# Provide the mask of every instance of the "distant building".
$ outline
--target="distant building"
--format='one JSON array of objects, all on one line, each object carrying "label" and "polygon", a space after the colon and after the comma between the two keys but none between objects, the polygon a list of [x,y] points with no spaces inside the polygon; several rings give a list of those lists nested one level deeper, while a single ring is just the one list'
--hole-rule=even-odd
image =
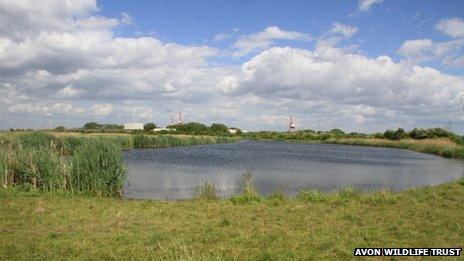
[{"label": "distant building", "polygon": [[127,123],[125,124],[124,125],[124,129],[127,130],[143,130],[144,124],[142,123]]},{"label": "distant building", "polygon": [[160,128],[162,127],[153,129],[154,132],[165,131],[175,131],[175,129],[173,128]]},{"label": "distant building", "polygon": [[229,127],[231,128],[228,128],[229,133],[234,134],[236,134],[238,129],[233,127]]}]

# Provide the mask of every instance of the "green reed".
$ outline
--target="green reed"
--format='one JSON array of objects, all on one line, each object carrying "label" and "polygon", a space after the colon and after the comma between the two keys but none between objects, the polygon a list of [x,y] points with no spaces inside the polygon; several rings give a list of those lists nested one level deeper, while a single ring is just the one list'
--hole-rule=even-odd
[{"label": "green reed", "polygon": [[125,166],[121,151],[133,148],[163,147],[218,143],[235,141],[232,138],[192,136],[152,135],[121,135],[75,136],[71,135],[58,137],[44,132],[34,132],[30,133],[17,133],[13,134],[7,133],[0,134],[0,184],[3,188],[18,187],[30,190],[39,190],[47,192],[64,191],[70,191],[76,193],[103,196],[119,196],[125,180]]},{"label": "green reed", "polygon": [[193,136],[171,135],[143,135],[135,135],[133,139],[133,144],[135,148],[151,148],[162,147],[181,146],[198,145],[207,144],[224,143],[228,143],[233,142],[237,140],[236,138],[228,137],[202,136]]}]

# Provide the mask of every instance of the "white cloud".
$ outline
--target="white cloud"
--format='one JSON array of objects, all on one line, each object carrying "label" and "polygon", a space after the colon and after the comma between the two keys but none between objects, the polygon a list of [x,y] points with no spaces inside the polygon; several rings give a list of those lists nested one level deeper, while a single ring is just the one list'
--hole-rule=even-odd
[{"label": "white cloud", "polygon": [[449,36],[456,38],[464,37],[464,19],[456,17],[452,18],[449,18],[440,20],[436,25],[436,29],[442,33]]},{"label": "white cloud", "polygon": [[45,116],[56,116],[58,115],[75,116],[78,114],[84,113],[85,109],[74,106],[72,103],[66,102],[57,102],[52,104],[48,103],[40,102],[33,102],[31,103],[17,103],[9,107],[9,112],[18,113],[30,113],[37,114]]},{"label": "white cloud", "polygon": [[[355,130],[383,129],[405,123],[434,126],[455,110],[457,98],[464,90],[462,77],[449,75],[428,67],[414,66],[414,62],[431,57],[443,57],[443,63],[457,66],[463,62],[459,52],[463,41],[460,37],[444,43],[423,40],[407,42],[399,51],[408,61],[395,62],[386,55],[373,58],[354,53],[352,48],[336,47],[339,42],[356,34],[357,27],[335,23],[320,37],[314,50],[273,47],[281,40],[308,41],[309,34],[293,31],[285,31],[273,25],[258,33],[242,36],[232,47],[231,56],[224,55],[224,51],[204,45],[183,45],[172,42],[165,42],[154,36],[126,37],[117,33],[121,25],[130,24],[130,15],[117,18],[102,17],[95,1],[24,1],[0,1],[0,128],[27,127],[41,117],[57,118],[76,126],[95,118],[103,122],[155,121],[161,125],[169,122],[169,115],[182,110],[186,121],[221,122],[247,129],[286,129],[290,114],[297,118],[297,127],[320,129],[337,127]],[[255,55],[241,65],[220,64],[215,58],[242,57],[246,55]],[[239,30],[233,30],[232,36]]]},{"label": "white cloud", "polygon": [[57,94],[57,96],[61,98],[69,98],[78,97],[81,92],[81,91],[75,88],[71,85],[69,85],[61,89]]},{"label": "white cloud", "polygon": [[[459,96],[464,92],[464,78],[445,74],[428,67],[414,66],[408,63],[395,63],[387,56],[380,56],[375,59],[360,55],[346,52],[341,49],[328,46],[320,46],[314,51],[290,48],[271,48],[254,57],[242,65],[242,74],[232,78],[218,86],[224,92],[235,96],[251,93],[264,99],[268,102],[289,99],[288,106],[279,103],[280,110],[297,109],[307,114],[322,111],[325,116],[335,114],[348,116],[356,122],[361,124],[378,117],[382,118],[397,113],[418,119],[417,114],[439,117],[453,110]],[[337,124],[346,124],[346,118]],[[305,106],[312,102],[314,106]]]},{"label": "white cloud", "polygon": [[345,37],[349,38],[356,34],[357,30],[358,30],[357,27],[352,26],[339,23],[333,23],[331,29],[330,28],[330,33],[337,34],[339,34]]},{"label": "white cloud", "polygon": [[[274,126],[278,125],[283,126],[288,125],[289,121],[289,116],[280,115],[276,115],[270,114],[272,115],[264,114],[266,115],[256,116],[250,116],[244,119],[248,122],[252,124],[270,126]],[[294,119],[295,125],[298,119]]]},{"label": "white cloud", "polygon": [[[226,72],[227,68],[216,68],[208,66],[207,59],[216,55],[219,51],[207,46],[185,46],[174,43],[165,43],[153,37],[141,37],[135,38],[114,36],[113,31],[120,21],[96,15],[97,9],[95,1],[51,1],[49,5],[44,1],[18,1],[12,2],[0,1],[0,21],[0,84],[8,84],[14,87],[16,91],[26,95],[31,99],[42,99],[46,97],[77,100],[94,99],[165,99],[169,96],[179,99],[189,99],[203,92],[206,97],[208,91],[213,89],[218,78]],[[128,22],[129,16],[123,14],[123,24]],[[39,14],[42,20],[35,20]],[[10,28],[4,27],[9,24],[14,26]]]},{"label": "white cloud", "polygon": [[123,109],[125,112],[129,113],[132,118],[143,119],[154,119],[154,118],[156,115],[154,111],[151,107],[145,106],[136,106],[127,104]]},{"label": "white cloud", "polygon": [[225,40],[230,38],[234,36],[231,34],[227,34],[222,33],[214,35],[213,41],[214,40],[216,42]]},{"label": "white cloud", "polygon": [[110,114],[113,110],[113,105],[108,103],[104,103],[106,104],[95,104],[91,106],[91,110],[94,115],[99,116],[105,116]]},{"label": "white cloud", "polygon": [[359,0],[358,5],[358,10],[361,12],[369,12],[373,5],[378,4],[383,2],[383,0]]},{"label": "white cloud", "polygon": [[273,44],[274,40],[310,40],[309,34],[305,34],[300,32],[294,31],[286,31],[282,30],[276,26],[270,26],[263,31],[245,36],[243,36],[234,44],[234,48],[237,50],[233,52],[233,57],[240,57],[248,54],[254,52],[265,49],[269,47]]},{"label": "white cloud", "polygon": [[124,12],[122,12],[121,15],[122,16],[121,20],[121,24],[126,25],[134,25],[133,18],[128,14]]},{"label": "white cloud", "polygon": [[402,56],[409,57],[417,59],[421,59],[421,60],[425,58],[424,56],[425,56],[424,52],[429,51],[433,47],[433,43],[432,40],[428,39],[418,39],[414,40],[406,40],[398,50],[398,53],[402,55]]},{"label": "white cloud", "polygon": [[434,42],[430,39],[417,39],[413,40],[408,40],[404,42],[398,50],[398,53],[404,57],[415,62],[419,62],[428,61],[436,59],[441,59],[445,65],[446,61],[459,60],[460,53],[459,52],[464,46],[464,39],[453,40],[444,42]]}]

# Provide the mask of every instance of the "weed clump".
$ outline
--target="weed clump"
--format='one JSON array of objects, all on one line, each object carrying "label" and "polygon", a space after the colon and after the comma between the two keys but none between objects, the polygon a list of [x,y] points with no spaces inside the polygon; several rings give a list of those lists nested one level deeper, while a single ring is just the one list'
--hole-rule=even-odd
[{"label": "weed clump", "polygon": [[313,203],[319,203],[324,202],[327,200],[327,196],[315,190],[303,190],[301,191],[300,191],[297,197],[297,199],[304,202]]},{"label": "weed clump", "polygon": [[234,203],[238,203],[242,204],[245,203],[260,202],[262,201],[262,197],[261,197],[257,188],[252,178],[252,173],[248,172],[243,175],[243,189],[241,194],[233,196],[230,200]]},{"label": "weed clump", "polygon": [[205,182],[199,186],[196,187],[195,190],[194,198],[196,199],[203,200],[218,200],[219,198],[219,194],[217,190],[214,185],[214,184],[206,182]]}]

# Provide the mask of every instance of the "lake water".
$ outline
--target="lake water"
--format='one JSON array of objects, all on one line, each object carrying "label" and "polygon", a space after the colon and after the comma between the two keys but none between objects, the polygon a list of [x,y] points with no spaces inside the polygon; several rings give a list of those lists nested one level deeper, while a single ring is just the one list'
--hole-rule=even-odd
[{"label": "lake water", "polygon": [[128,198],[151,199],[186,199],[194,196],[195,188],[206,182],[213,183],[223,198],[241,192],[244,172],[250,172],[261,194],[267,195],[278,189],[293,197],[302,189],[313,189],[329,192],[348,185],[356,189],[367,191],[382,189],[397,191],[412,187],[438,184],[455,180],[463,176],[463,162],[431,155],[404,150],[387,148],[321,144],[302,144],[286,142],[242,141],[236,143],[150,149],[135,149],[124,153],[127,169],[127,181],[124,187],[124,196]]}]

